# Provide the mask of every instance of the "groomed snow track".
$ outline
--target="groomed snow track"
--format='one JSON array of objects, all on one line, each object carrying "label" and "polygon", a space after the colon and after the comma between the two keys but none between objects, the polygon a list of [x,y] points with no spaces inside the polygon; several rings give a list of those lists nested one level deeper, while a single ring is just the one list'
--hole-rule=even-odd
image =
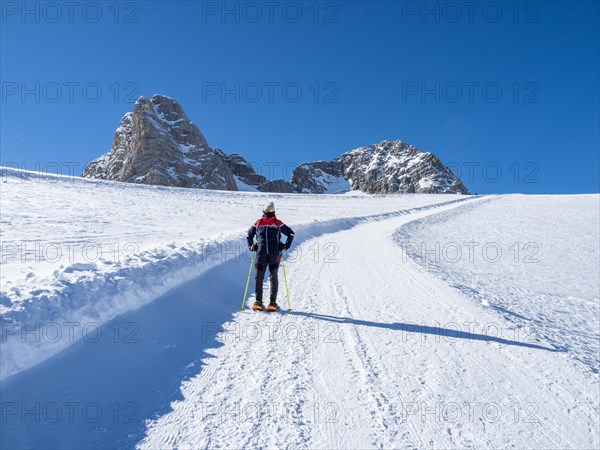
[{"label": "groomed snow track", "polygon": [[[293,311],[274,314],[238,312],[248,267],[248,260],[232,257],[212,264],[200,276],[178,285],[147,305],[118,317],[101,326],[106,338],[93,342],[81,341],[42,363],[1,383],[3,405],[39,405],[42,420],[34,420],[36,412],[3,414],[1,448],[132,448],[337,448],[444,447],[598,448],[597,382],[583,376],[562,353],[534,336],[522,335],[505,319],[413,264],[393,241],[394,231],[410,221],[456,207],[457,201],[392,213],[296,227],[303,254],[298,258],[291,252],[287,267]],[[62,414],[54,423],[46,419],[54,410],[42,410],[53,403]],[[473,324],[469,332],[459,331],[466,323]],[[280,304],[287,305],[280,288]]]}]

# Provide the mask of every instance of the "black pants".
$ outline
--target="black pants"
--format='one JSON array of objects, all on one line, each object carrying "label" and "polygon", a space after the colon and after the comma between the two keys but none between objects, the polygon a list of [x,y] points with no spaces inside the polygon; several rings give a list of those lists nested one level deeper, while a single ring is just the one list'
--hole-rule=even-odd
[{"label": "black pants", "polygon": [[257,255],[255,266],[256,271],[255,282],[256,302],[262,302],[263,298],[263,285],[264,277],[267,267],[269,268],[270,290],[270,302],[275,304],[278,290],[278,271],[280,260],[280,256],[278,252],[277,254],[269,254]]}]

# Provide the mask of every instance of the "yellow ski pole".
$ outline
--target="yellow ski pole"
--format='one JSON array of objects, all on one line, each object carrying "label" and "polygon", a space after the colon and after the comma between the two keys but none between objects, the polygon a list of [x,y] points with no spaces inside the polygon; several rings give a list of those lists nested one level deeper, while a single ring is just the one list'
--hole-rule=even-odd
[{"label": "yellow ski pole", "polygon": [[291,304],[289,294],[288,284],[287,279],[285,267],[285,259],[282,251],[281,255],[282,259],[282,264],[283,268],[284,278],[286,289],[286,294],[288,301],[288,311],[291,311]]},{"label": "yellow ski pole", "polygon": [[244,310],[245,303],[249,285],[250,278],[254,261],[255,256],[256,252],[253,252],[252,260],[251,261],[246,285],[242,304],[240,311]]}]

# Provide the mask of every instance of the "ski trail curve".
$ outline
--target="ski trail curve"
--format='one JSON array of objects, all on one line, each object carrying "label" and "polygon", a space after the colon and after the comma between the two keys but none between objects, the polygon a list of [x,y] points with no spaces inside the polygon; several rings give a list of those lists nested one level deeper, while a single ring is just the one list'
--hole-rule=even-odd
[{"label": "ski trail curve", "polygon": [[[598,386],[568,365],[566,357],[547,344],[529,339],[498,337],[490,330],[514,331],[509,323],[408,261],[390,237],[395,229],[410,221],[455,206],[449,206],[361,224],[353,228],[317,237],[304,245],[314,250],[294,260],[291,254],[287,265],[293,312],[276,314],[240,312],[219,337],[225,344],[214,351],[209,367],[182,385],[182,400],[172,404],[173,411],[151,422],[139,448],[258,447],[278,448],[505,447],[577,448],[598,446],[598,435],[594,428],[597,415],[592,394]],[[473,325],[468,333],[459,331],[466,324],[485,324],[487,329]],[[568,430],[560,424],[572,423]]]},{"label": "ski trail curve", "polygon": [[[597,411],[592,394],[599,386],[572,369],[565,357],[547,344],[530,339],[497,337],[491,332],[457,333],[465,322],[491,324],[507,329],[512,325],[409,261],[392,239],[395,230],[406,223],[459,206],[457,202],[365,218],[342,220],[308,234],[300,248],[290,254],[286,265],[293,310],[276,314],[236,312],[247,270],[247,262],[226,261],[137,311],[130,312],[101,327],[108,338],[93,344],[83,342],[0,385],[3,403],[10,404],[76,401],[83,405],[97,403],[104,414],[98,421],[62,419],[59,423],[21,421],[18,415],[3,423],[0,447],[93,448],[207,448],[273,447],[282,448],[497,447],[598,448]],[[137,324],[136,344],[113,343],[111,331],[127,322]],[[279,303],[287,307],[281,276]]]}]

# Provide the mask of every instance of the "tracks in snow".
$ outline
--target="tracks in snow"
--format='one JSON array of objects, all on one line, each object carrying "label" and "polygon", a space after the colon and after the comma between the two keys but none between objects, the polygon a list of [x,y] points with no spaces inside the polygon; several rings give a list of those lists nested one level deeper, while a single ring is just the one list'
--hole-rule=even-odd
[{"label": "tracks in snow", "polygon": [[[173,404],[173,411],[152,423],[140,448],[174,446],[178,448],[207,447],[347,448],[515,446],[556,448],[593,446],[599,438],[593,433],[594,412],[577,403],[584,397],[583,405],[593,404],[593,387],[579,374],[555,362],[567,360],[550,347],[511,339],[495,339],[493,334],[455,333],[451,324],[477,323],[508,327],[509,323],[410,263],[392,242],[391,233],[404,223],[432,213],[421,211],[404,216],[393,216],[315,238],[305,245],[322,250],[333,243],[337,250],[334,260],[311,253],[287,265],[294,312],[274,315],[246,312],[238,314],[221,337],[226,344],[214,351],[213,370],[203,371],[182,386],[183,400]],[[570,431],[560,428],[575,414],[578,420]],[[563,388],[570,383],[580,387],[569,392]],[[202,405],[208,403],[214,409],[207,414]]]},{"label": "tracks in snow", "polygon": [[[288,266],[294,312],[274,315],[245,312],[226,325],[226,331],[219,337],[225,345],[215,350],[216,360],[207,362],[212,369],[205,369],[196,377],[182,386],[184,401],[173,404],[173,412],[152,423],[141,447],[157,448],[176,444],[177,448],[208,447],[241,447],[332,446],[332,440],[342,447],[381,447],[381,436],[406,436],[405,443],[420,442],[415,437],[416,432],[395,431],[402,420],[394,405],[396,393],[391,397],[378,389],[379,379],[386,376],[374,361],[358,327],[351,322],[341,323],[338,318],[352,316],[342,287],[344,282],[342,275],[361,270],[360,265],[352,266],[354,259],[352,253],[361,243],[347,244],[346,239],[352,235],[354,229],[325,234],[305,243],[304,248],[316,248]],[[429,209],[446,209],[456,206],[452,202],[436,208],[426,207],[411,211],[382,215],[379,220],[392,219],[399,224],[420,216],[430,214]],[[369,260],[369,277],[377,279],[377,267]],[[395,284],[388,280],[388,295],[394,292]],[[330,247],[338,248],[339,256],[331,256]],[[367,225],[379,222],[372,219],[360,219]],[[342,232],[346,237],[343,243],[336,240]],[[375,292],[371,292],[372,301],[378,302]],[[364,408],[364,399],[369,399],[369,408]],[[280,295],[280,304],[285,305],[286,299]],[[384,415],[380,412],[382,408],[388,409]]]},{"label": "tracks in snow", "polygon": [[[42,425],[13,422],[3,425],[2,447],[18,447],[29,436],[38,436],[46,447],[64,447],[66,442],[74,442],[81,448],[121,447],[162,448],[230,448],[251,447],[316,448],[462,447],[598,447],[597,411],[592,410],[594,385],[569,367],[563,355],[519,340],[497,339],[487,334],[453,333],[452,323],[478,322],[509,326],[502,319],[409,262],[390,237],[404,223],[455,207],[451,203],[368,218],[349,219],[305,229],[297,234],[311,236],[303,243],[304,255],[287,262],[293,312],[276,314],[241,312],[229,320],[245,281],[247,262],[228,261],[174,290],[147,306],[122,316],[119,322],[135,321],[141,331],[136,346],[79,345],[2,386],[3,401],[39,401],[36,392],[59,392],[63,401],[103,398],[102,407],[108,409],[114,400],[134,402],[139,408],[137,424],[115,423],[109,415],[97,423],[80,423],[41,430]],[[280,304],[287,305],[280,293]]]}]

